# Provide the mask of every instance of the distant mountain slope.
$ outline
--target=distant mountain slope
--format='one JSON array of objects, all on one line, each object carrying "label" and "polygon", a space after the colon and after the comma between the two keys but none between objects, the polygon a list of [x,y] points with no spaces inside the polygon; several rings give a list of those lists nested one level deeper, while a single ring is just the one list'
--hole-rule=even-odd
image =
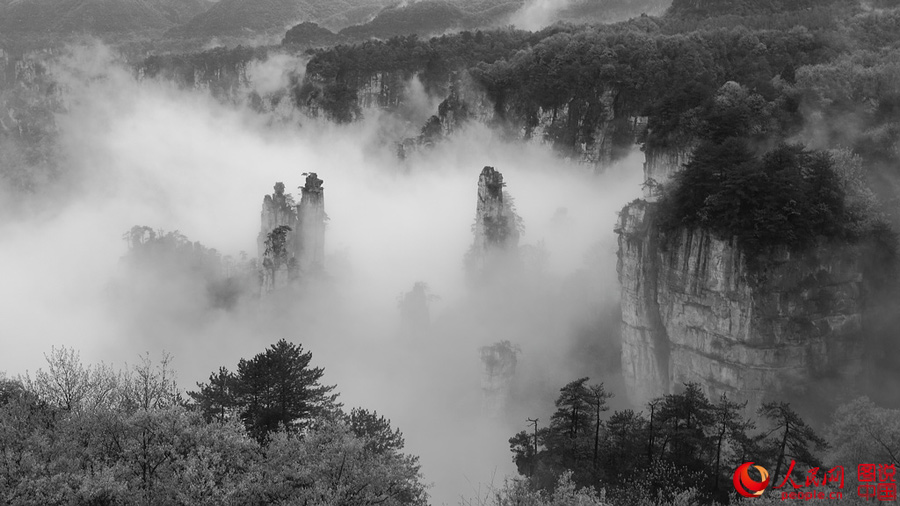
[{"label": "distant mountain slope", "polygon": [[347,37],[361,39],[372,37],[382,38],[398,35],[416,34],[425,35],[457,28],[461,28],[467,18],[467,14],[457,6],[446,1],[440,0],[425,0],[402,6],[394,6],[385,8],[371,21],[365,24],[348,27],[339,33]]},{"label": "distant mountain slope", "polygon": [[204,12],[214,6],[215,2],[208,0],[150,0],[156,7],[168,20],[177,25],[185,23],[194,17]]},{"label": "distant mountain slope", "polygon": [[173,30],[173,34],[192,37],[197,37],[231,35],[239,35],[250,32],[265,32],[282,29],[286,26],[303,19],[308,15],[308,9],[306,3],[298,0],[221,0],[209,10],[193,18],[186,24]]},{"label": "distant mountain slope", "polygon": [[[842,0],[673,0],[667,15],[672,16],[709,17],[731,15],[746,16],[760,14],[769,14],[809,9],[839,2]],[[847,3],[859,3],[857,2],[843,2]]]},{"label": "distant mountain slope", "polygon": [[[416,2],[401,2],[385,7],[367,22],[348,26],[336,34],[328,34],[319,26],[304,23],[289,30],[284,39],[284,44],[313,45],[324,45],[327,41],[336,42],[351,42],[369,39],[387,39],[392,37],[415,34],[422,36],[439,35],[445,32],[493,27],[507,24],[512,14],[523,7],[525,0],[420,0]],[[324,23],[320,23],[325,28],[331,28]]]},{"label": "distant mountain slope", "polygon": [[171,34],[186,37],[209,37],[243,35],[253,33],[283,33],[291,26],[297,23],[309,21],[320,23],[333,28],[342,28],[348,22],[357,22],[367,19],[388,3],[384,0],[221,0],[208,10],[197,16],[184,25],[172,30]]},{"label": "distant mountain slope", "polygon": [[573,0],[557,12],[553,21],[563,21],[577,24],[582,23],[593,23],[600,22],[605,23],[622,21],[645,14],[650,15],[662,15],[670,6],[673,0]]},{"label": "distant mountain slope", "polygon": [[660,15],[670,6],[671,0],[569,0],[549,5],[543,0],[420,0],[415,2],[397,4],[386,7],[368,22],[347,27],[336,34],[324,31],[320,27],[307,24],[295,27],[288,32],[284,39],[284,44],[309,45],[324,45],[328,43],[358,41],[373,38],[382,39],[413,34],[425,37],[460,30],[487,29],[512,24],[525,29],[539,29],[560,21],[575,24],[616,22],[643,14]]},{"label": "distant mountain slope", "polygon": [[292,44],[322,46],[328,46],[344,42],[348,42],[345,38],[315,23],[309,22],[305,22],[297,25],[288,30],[283,39],[282,44]]},{"label": "distant mountain slope", "polygon": [[97,34],[130,32],[167,29],[192,17],[206,9],[211,4],[205,0],[5,0],[0,0],[0,31],[20,33],[86,33]]}]

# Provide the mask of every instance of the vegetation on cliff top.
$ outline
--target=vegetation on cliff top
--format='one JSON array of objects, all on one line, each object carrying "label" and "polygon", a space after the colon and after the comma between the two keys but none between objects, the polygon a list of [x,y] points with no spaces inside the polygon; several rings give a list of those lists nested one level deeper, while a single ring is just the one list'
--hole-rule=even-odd
[{"label": "vegetation on cliff top", "polygon": [[735,238],[739,246],[752,257],[771,247],[784,246],[796,251],[809,247],[821,238],[854,243],[872,237],[892,254],[890,244],[895,241],[879,208],[875,194],[866,187],[862,158],[845,149],[828,152],[807,150],[802,144],[771,143],[784,135],[786,119],[783,101],[770,103],[760,96],[735,83],[726,83],[698,112],[692,131],[697,145],[689,162],[664,186],[660,203],[659,226],[664,233],[686,228],[703,228],[723,238]]},{"label": "vegetation on cliff top", "polygon": [[703,228],[723,237],[735,237],[740,247],[752,255],[770,246],[782,245],[796,250],[810,246],[821,236],[832,239],[859,239],[850,233],[858,229],[858,222],[864,219],[848,212],[845,202],[845,193],[828,154],[810,152],[797,145],[782,145],[761,156],[754,155],[745,142],[737,138],[729,138],[720,144],[705,142],[696,148],[692,160],[675,176],[670,190],[665,192],[660,204],[659,222],[661,230],[667,232],[685,228]]}]

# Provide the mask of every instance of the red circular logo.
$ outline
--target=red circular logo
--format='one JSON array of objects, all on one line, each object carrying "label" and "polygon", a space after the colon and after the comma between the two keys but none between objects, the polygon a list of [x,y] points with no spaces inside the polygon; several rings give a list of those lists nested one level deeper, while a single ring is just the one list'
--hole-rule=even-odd
[{"label": "red circular logo", "polygon": [[[734,474],[733,480],[736,491],[742,496],[750,498],[760,496],[769,483],[769,478],[767,470],[761,466],[756,465],[752,462],[747,462],[738,467]],[[750,477],[748,471],[751,466],[755,467],[760,474],[762,481],[757,481]]]}]

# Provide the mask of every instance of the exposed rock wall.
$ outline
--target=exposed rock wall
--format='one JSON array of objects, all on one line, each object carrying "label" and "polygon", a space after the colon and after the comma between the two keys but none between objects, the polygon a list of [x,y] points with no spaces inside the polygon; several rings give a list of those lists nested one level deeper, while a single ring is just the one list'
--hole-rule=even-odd
[{"label": "exposed rock wall", "polygon": [[450,80],[448,97],[439,104],[437,114],[431,117],[422,129],[421,135],[401,141],[399,151],[402,158],[424,147],[428,147],[472,122],[501,127],[507,136],[525,142],[550,145],[561,155],[600,171],[631,150],[634,140],[646,127],[647,117],[616,118],[615,107],[616,92],[611,89],[602,92],[598,103],[589,107],[575,99],[559,107],[551,108],[537,108],[533,113],[523,114],[519,107],[515,107],[515,98],[499,106],[493,102],[485,89],[474,81],[468,73],[462,72]]},{"label": "exposed rock wall", "polygon": [[[298,215],[290,194],[284,194],[285,185],[281,182],[277,182],[274,187],[274,194],[264,196],[261,214],[261,229],[257,239],[260,264],[261,293],[268,293],[286,287],[292,278],[296,275],[293,271],[295,254],[298,248],[298,241],[297,232],[299,228]],[[289,227],[286,238],[284,255],[278,255],[266,244],[269,237],[277,228],[283,226]]]},{"label": "exposed rock wall", "polygon": [[588,108],[575,106],[575,101],[558,108],[539,111],[536,126],[525,125],[521,130],[520,135],[523,139],[541,143],[550,143],[555,145],[560,151],[569,155],[573,160],[596,167],[604,167],[610,164],[613,158],[613,148],[611,123],[613,118],[613,105],[616,93],[612,90],[603,90],[599,100],[599,106],[602,113],[600,117],[594,117],[596,113]]},{"label": "exposed rock wall", "polygon": [[474,240],[464,258],[464,264],[467,280],[471,287],[491,285],[496,280],[509,279],[509,275],[522,267],[523,256],[519,245],[521,221],[512,204],[512,199],[505,190],[503,175],[492,167],[484,167],[478,179],[475,223],[473,224]]},{"label": "exposed rock wall", "polygon": [[[261,214],[261,228],[258,238],[258,256],[261,260],[260,276],[261,290],[263,294],[282,289],[303,276],[317,272],[324,268],[324,238],[326,217],[324,207],[324,196],[323,181],[314,173],[309,173],[301,190],[301,200],[299,204],[295,204],[291,195],[284,193],[285,187],[281,182],[276,183],[273,194],[264,196]],[[278,238],[279,227],[286,227],[281,230],[283,241]]]},{"label": "exposed rock wall", "polygon": [[504,201],[504,183],[502,173],[491,167],[485,166],[479,176],[477,196],[475,232],[475,248],[484,251],[495,248],[504,249],[517,246],[519,237],[515,224],[515,218],[507,202]]},{"label": "exposed rock wall", "polygon": [[702,230],[684,230],[672,237],[662,238],[655,224],[656,203],[638,200],[623,208],[616,229],[619,245],[617,270],[622,289],[622,366],[629,398],[638,404],[672,391],[683,382],[699,382],[713,399],[723,393],[756,406],[764,397],[786,391],[801,392],[825,375],[851,377],[859,372],[862,356],[862,324],[865,288],[860,247],[849,245],[822,245],[798,255],[778,250],[761,259],[764,267],[751,271],[735,243],[718,238]]},{"label": "exposed rock wall", "polygon": [[645,184],[643,190],[645,199],[655,201],[660,195],[660,187],[668,183],[671,179],[690,159],[694,146],[688,145],[683,147],[661,148],[645,148],[645,161],[643,167]]},{"label": "exposed rock wall", "polygon": [[507,341],[504,341],[480,348],[482,367],[481,387],[482,391],[482,413],[489,417],[496,418],[502,415],[506,410],[516,372],[518,348]]},{"label": "exposed rock wall", "polygon": [[357,86],[357,106],[361,109],[373,108],[386,109],[397,107],[403,99],[407,81],[410,77],[401,72],[376,72],[371,75],[361,79]]},{"label": "exposed rock wall", "polygon": [[311,272],[318,271],[324,268],[324,249],[326,216],[325,211],[323,181],[317,177],[317,173],[309,173],[306,178],[305,184],[301,189],[301,200],[297,208],[300,229],[298,236],[298,259],[300,272]]},{"label": "exposed rock wall", "polygon": [[622,369],[629,398],[636,402],[642,402],[669,391],[669,374],[668,370],[669,344],[661,319],[657,300],[659,263],[657,257],[659,252],[658,235],[653,220],[651,204],[641,201],[637,201],[624,208],[620,215],[616,230],[619,244],[617,270],[621,287],[622,335]]},{"label": "exposed rock wall", "polygon": [[401,322],[403,329],[408,335],[417,337],[425,334],[430,325],[431,321],[429,305],[433,296],[429,295],[429,290],[427,284],[423,282],[415,282],[411,290],[401,295],[398,306],[400,313]]},{"label": "exposed rock wall", "polygon": [[[438,113],[431,121],[439,121],[440,129],[436,128],[434,133],[447,136],[469,121],[503,126],[510,130],[509,134],[521,141],[552,145],[561,154],[599,170],[609,166],[617,157],[616,135],[626,131],[632,139],[645,127],[646,118],[634,117],[616,122],[614,111],[615,93],[612,89],[602,92],[598,106],[589,108],[575,102],[551,109],[538,108],[534,120],[524,121],[508,105],[498,110],[488,96],[486,92],[465,75],[453,82],[448,98],[440,104]],[[433,142],[432,138],[426,138],[424,143]],[[601,111],[598,117],[597,108]]]}]

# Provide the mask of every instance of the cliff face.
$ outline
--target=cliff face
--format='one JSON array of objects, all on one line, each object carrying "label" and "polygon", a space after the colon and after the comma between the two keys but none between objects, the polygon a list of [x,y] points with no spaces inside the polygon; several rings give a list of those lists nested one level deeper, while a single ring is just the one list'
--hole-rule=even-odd
[{"label": "cliff face", "polygon": [[324,241],[325,221],[323,181],[314,173],[308,173],[305,184],[301,189],[301,200],[299,204],[295,204],[291,195],[284,193],[284,184],[280,182],[276,183],[273,194],[264,196],[261,214],[261,228],[258,238],[258,256],[261,260],[260,278],[261,290],[263,294],[285,288],[293,281],[302,277],[322,270],[324,266]]},{"label": "cliff face", "polygon": [[615,94],[612,90],[606,90],[600,95],[599,108],[602,112],[599,116],[589,108],[580,107],[573,101],[559,108],[547,110],[543,109],[538,112],[536,126],[524,125],[520,134],[523,139],[554,144],[561,151],[577,161],[597,167],[609,165],[613,158],[613,147],[611,122],[613,118],[613,105]]},{"label": "cliff face", "polygon": [[643,167],[645,185],[643,190],[645,199],[654,200],[659,197],[659,186],[668,183],[674,174],[680,170],[689,160],[694,146],[685,146],[672,148],[645,148],[645,161]]},{"label": "cliff face", "polygon": [[357,106],[361,109],[374,108],[389,109],[399,106],[404,95],[406,83],[410,77],[401,72],[377,72],[360,80],[357,86]]},{"label": "cliff face", "polygon": [[35,194],[50,181],[55,181],[69,170],[68,164],[62,164],[58,154],[59,128],[57,124],[58,115],[66,110],[64,89],[56,81],[51,69],[53,54],[51,50],[35,51],[15,56],[0,50],[0,178],[17,190],[10,198],[16,199]]},{"label": "cliff face", "polygon": [[324,205],[324,196],[323,181],[317,177],[317,173],[309,173],[301,190],[301,201],[297,208],[300,229],[298,235],[298,260],[300,272],[315,272],[324,268],[324,242],[326,217]]},{"label": "cliff face", "polygon": [[[861,247],[849,245],[822,245],[799,254],[776,250],[761,259],[763,268],[750,271],[746,259],[733,242],[715,237],[703,230],[682,230],[673,237],[663,238],[656,227],[657,203],[639,199],[622,209],[616,229],[619,246],[617,270],[622,292],[622,365],[628,396],[637,404],[671,392],[683,382],[699,382],[712,399],[724,393],[755,406],[764,396],[786,391],[802,392],[820,377],[851,377],[860,371],[862,354],[862,324],[865,290]],[[680,153],[665,155],[672,160],[680,160]],[[676,170],[670,166],[662,172]]]},{"label": "cliff face", "polygon": [[302,83],[298,82],[294,83],[295,88],[293,92],[302,111],[312,117],[325,116],[338,121],[351,121],[368,109],[395,110],[407,97],[407,84],[416,74],[401,70],[394,71],[378,71],[359,76],[345,85],[353,94],[339,97],[340,104],[335,104],[335,97],[326,90],[336,84],[333,79],[327,79],[316,73],[307,75]]},{"label": "cliff face", "polygon": [[[284,183],[279,182],[274,185],[274,194],[264,196],[261,214],[261,229],[257,239],[258,247],[258,256],[261,260],[260,280],[261,284],[261,293],[268,293],[286,287],[292,279],[296,277],[296,263],[295,256],[298,249],[298,239],[299,221],[296,209],[290,194],[284,194]],[[274,232],[279,229],[284,230],[283,241],[279,244],[272,244],[276,237]]]},{"label": "cliff face", "polygon": [[440,104],[438,112],[424,129],[419,141],[425,144],[433,143],[436,137],[449,135],[469,121],[473,121],[505,127],[507,135],[520,141],[549,144],[562,155],[600,170],[631,150],[634,139],[646,125],[646,117],[615,118],[614,105],[616,92],[608,89],[602,93],[598,105],[589,108],[575,100],[560,107],[544,109],[538,106],[532,117],[523,118],[514,99],[497,107],[483,90],[466,75],[462,75],[451,84],[449,96]]},{"label": "cliff face", "polygon": [[507,341],[504,341],[480,348],[482,367],[481,387],[482,391],[482,414],[494,418],[501,416],[506,410],[516,372],[518,348]]},{"label": "cliff face", "polygon": [[206,53],[200,53],[191,57],[165,56],[151,56],[134,67],[135,76],[139,81],[148,78],[164,78],[186,88],[207,91],[220,100],[237,101],[250,86],[248,71],[250,63],[255,59],[260,61],[265,58],[265,54],[239,50],[230,51],[222,50],[216,50]]},{"label": "cliff face", "polygon": [[492,167],[484,167],[479,177],[477,197],[474,248],[478,250],[484,252],[494,249],[507,249],[517,247],[519,236],[515,223],[515,217],[507,202],[505,202],[503,189],[505,185],[502,174]]},{"label": "cliff face", "polygon": [[465,266],[469,281],[478,284],[491,279],[499,273],[515,267],[519,262],[519,224],[521,220],[515,211],[508,196],[504,190],[505,185],[502,174],[492,167],[484,167],[478,179],[476,214],[474,226],[474,240],[465,258]]}]

